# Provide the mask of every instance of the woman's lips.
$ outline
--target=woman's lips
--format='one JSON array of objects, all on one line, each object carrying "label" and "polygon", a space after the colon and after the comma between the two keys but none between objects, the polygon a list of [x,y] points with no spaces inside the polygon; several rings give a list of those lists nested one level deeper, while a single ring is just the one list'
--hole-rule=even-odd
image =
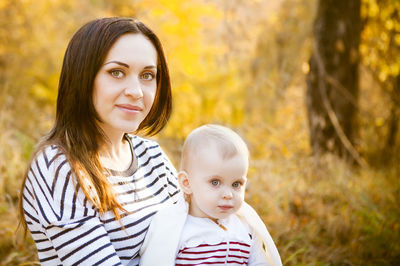
[{"label": "woman's lips", "polygon": [[119,107],[118,108],[125,112],[131,113],[135,113],[139,112],[143,110],[144,109],[139,106],[128,104],[119,104],[115,106]]}]

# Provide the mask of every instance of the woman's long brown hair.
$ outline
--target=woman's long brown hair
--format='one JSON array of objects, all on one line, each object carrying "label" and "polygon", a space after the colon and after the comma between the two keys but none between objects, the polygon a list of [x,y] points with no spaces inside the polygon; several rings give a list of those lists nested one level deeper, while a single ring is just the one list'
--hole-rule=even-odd
[{"label": "woman's long brown hair", "polygon": [[[87,197],[101,213],[111,209],[119,220],[118,209],[124,210],[116,199],[98,156],[99,148],[108,140],[99,125],[100,119],[94,107],[93,100],[93,86],[95,77],[110,49],[119,37],[128,33],[142,34],[152,42],[158,54],[157,89],[153,105],[148,115],[139,126],[137,132],[142,132],[146,135],[153,135],[159,132],[165,125],[170,117],[172,106],[170,78],[166,61],[162,46],[157,36],[141,22],[130,18],[102,18],[87,23],[76,32],[69,43],[65,54],[59,82],[55,123],[50,131],[37,146],[32,156],[23,180],[20,196],[19,210],[21,223],[26,233],[26,223],[22,201],[25,184],[30,168],[30,164],[37,154],[50,145],[56,145],[61,152],[65,155],[69,163],[79,185]],[[92,186],[95,192],[95,196],[90,196],[88,183]]]}]

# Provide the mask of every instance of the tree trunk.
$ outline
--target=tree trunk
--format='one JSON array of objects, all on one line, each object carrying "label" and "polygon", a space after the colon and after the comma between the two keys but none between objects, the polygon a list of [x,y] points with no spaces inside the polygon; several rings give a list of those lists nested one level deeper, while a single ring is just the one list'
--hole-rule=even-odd
[{"label": "tree trunk", "polygon": [[314,49],[310,59],[310,71],[307,77],[307,89],[306,100],[312,150],[314,154],[334,153],[342,157],[351,157],[357,160],[358,154],[352,145],[356,131],[355,115],[357,110],[358,87],[358,73],[359,55],[358,51],[361,29],[360,0],[319,0],[314,27]]},{"label": "tree trunk", "polygon": [[400,106],[400,74],[394,78],[392,82],[391,97],[392,105],[390,111],[390,115],[388,121],[388,131],[385,146],[383,150],[382,158],[386,161],[390,161],[392,157],[397,156],[397,136],[399,128]]}]

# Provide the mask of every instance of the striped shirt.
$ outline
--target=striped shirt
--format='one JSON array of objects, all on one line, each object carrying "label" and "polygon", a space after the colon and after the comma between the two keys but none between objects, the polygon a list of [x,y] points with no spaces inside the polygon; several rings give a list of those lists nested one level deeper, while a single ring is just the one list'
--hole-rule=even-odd
[{"label": "striped shirt", "polygon": [[245,224],[235,215],[230,215],[228,218],[219,220],[217,224],[209,218],[201,218],[188,215],[180,240],[179,249],[176,259],[176,265],[264,265],[268,265],[266,257],[260,242],[253,239],[251,228]]},{"label": "striped shirt", "polygon": [[156,142],[133,136],[128,135],[132,151],[137,158],[128,170],[121,172],[111,171],[112,175],[107,178],[112,185],[117,199],[127,212],[120,211],[121,221],[116,220],[115,215],[110,211],[101,215],[93,205],[86,197],[77,182],[65,157],[56,146],[49,146],[36,156],[32,163],[27,177],[23,195],[23,205],[27,225],[36,244],[41,265],[138,265],[139,261],[138,253],[143,241],[152,217],[167,201],[176,201],[183,195],[180,191],[176,176],[176,171],[160,147]]}]

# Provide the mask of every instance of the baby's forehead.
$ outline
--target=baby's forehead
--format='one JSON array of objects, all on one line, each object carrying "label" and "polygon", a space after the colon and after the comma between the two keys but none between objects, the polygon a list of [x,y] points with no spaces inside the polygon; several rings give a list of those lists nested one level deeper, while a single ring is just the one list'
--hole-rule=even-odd
[{"label": "baby's forehead", "polygon": [[225,163],[232,159],[233,158],[235,158],[239,157],[246,161],[248,160],[248,156],[247,153],[241,151],[236,149],[231,148],[227,148],[224,146],[217,145],[213,145],[212,146],[212,142],[207,144],[211,144],[211,145],[199,145],[190,153],[193,157],[197,159],[206,158],[212,155],[216,157],[221,160],[221,163]]},{"label": "baby's forehead", "polygon": [[233,161],[236,167],[242,166],[243,169],[247,169],[248,165],[248,157],[247,153],[241,152],[239,151],[231,152],[228,154],[220,150],[216,147],[210,147],[203,146],[196,149],[192,151],[193,152],[188,153],[188,159],[186,157],[187,167],[192,168],[197,165],[201,164],[201,165],[205,166],[209,164],[215,165],[216,163],[222,168],[227,165],[232,165]]},{"label": "baby's forehead", "polygon": [[248,152],[247,146],[242,138],[236,133],[230,129],[222,126],[214,125],[205,125],[193,130],[186,139],[183,147],[181,161],[181,167],[186,170],[193,163],[204,158],[212,157],[216,160],[223,162],[228,161],[233,158],[240,156],[245,164],[248,164],[249,150]]},{"label": "baby's forehead", "polygon": [[193,154],[197,154],[200,156],[212,152],[216,153],[224,159],[228,159],[237,155],[241,155],[248,156],[248,152],[247,147],[244,142],[240,139],[225,138],[220,136],[218,137],[213,136],[211,137],[203,136],[205,137],[193,139],[189,145],[189,148]]}]

